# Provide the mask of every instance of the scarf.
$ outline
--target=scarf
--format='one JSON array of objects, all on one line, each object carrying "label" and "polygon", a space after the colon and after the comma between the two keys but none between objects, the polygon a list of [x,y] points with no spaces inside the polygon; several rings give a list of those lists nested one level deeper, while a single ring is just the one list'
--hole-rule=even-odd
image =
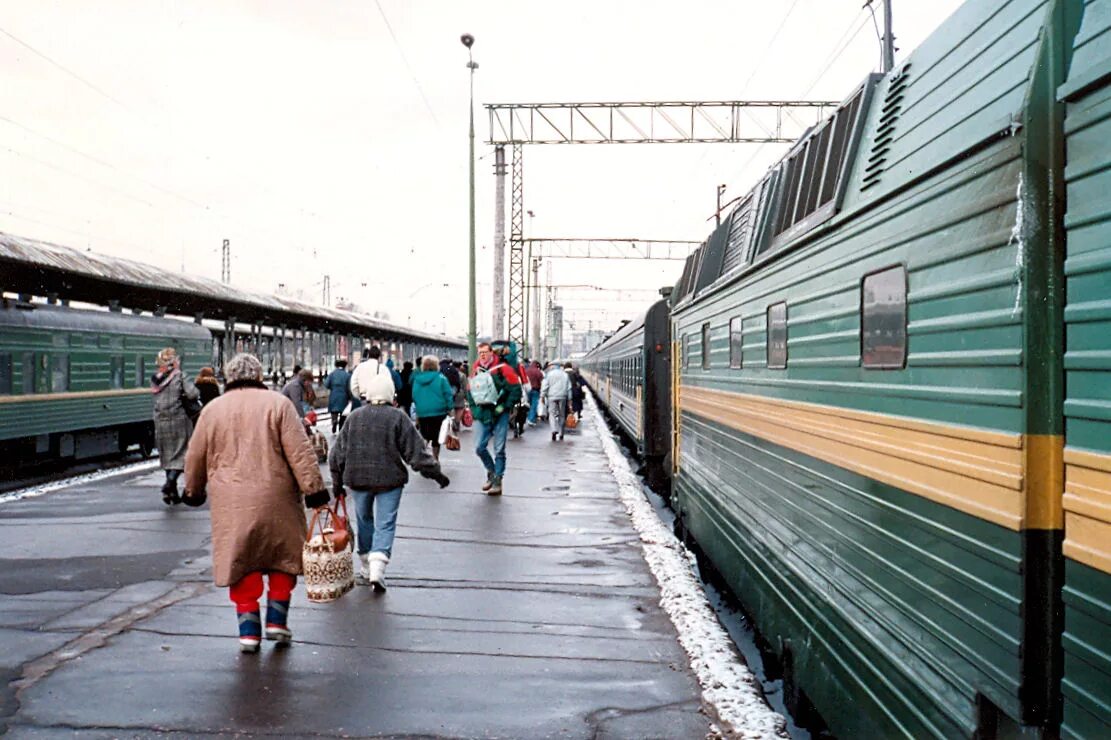
[{"label": "scarf", "polygon": [[152,378],[152,393],[157,394],[163,391],[180,372],[176,363],[170,372],[160,372],[155,374]]}]

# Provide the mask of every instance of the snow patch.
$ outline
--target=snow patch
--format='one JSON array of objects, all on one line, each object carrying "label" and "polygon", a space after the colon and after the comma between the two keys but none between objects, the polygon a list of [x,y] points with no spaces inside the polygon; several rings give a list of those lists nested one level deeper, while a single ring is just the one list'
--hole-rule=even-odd
[{"label": "snow patch", "polygon": [[22,489],[0,495],[0,505],[24,499],[37,497],[72,486],[92,483],[118,476],[153,470],[159,467],[159,460],[151,460],[85,474]]},{"label": "snow patch", "polygon": [[632,470],[612,434],[599,423],[600,413],[592,394],[587,392],[586,401],[591,410],[592,426],[602,444],[610,469],[618,483],[622,502],[640,536],[643,555],[660,588],[660,603],[677,629],[680,643],[690,658],[690,664],[702,688],[703,700],[713,709],[722,724],[712,729],[723,737],[752,738],[787,738],[785,719],[768,706],[760,690],[758,681],[739,656],[734,645],[709,603],[695,571],[695,557],[660,519],[643,493],[641,481]]},{"label": "snow patch", "polygon": [[1008,246],[1015,243],[1016,247],[1015,267],[1016,273],[1016,291],[1015,300],[1012,310],[1012,318],[1016,317],[1021,310],[1023,287],[1024,263],[1025,257],[1023,231],[1024,227],[1025,209],[1023,187],[1023,176],[1020,171],[1019,175],[1016,196],[1016,215],[1014,224],[1008,240]]}]

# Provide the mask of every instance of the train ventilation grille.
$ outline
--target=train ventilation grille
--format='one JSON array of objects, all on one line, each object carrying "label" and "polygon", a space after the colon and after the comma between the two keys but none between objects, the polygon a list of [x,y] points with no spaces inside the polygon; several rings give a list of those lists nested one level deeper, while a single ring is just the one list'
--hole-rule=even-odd
[{"label": "train ventilation grille", "polygon": [[892,77],[885,95],[875,137],[865,167],[861,191],[866,190],[878,184],[884,171],[894,134],[895,125],[901,111],[908,80],[909,63],[904,65],[898,74]]}]

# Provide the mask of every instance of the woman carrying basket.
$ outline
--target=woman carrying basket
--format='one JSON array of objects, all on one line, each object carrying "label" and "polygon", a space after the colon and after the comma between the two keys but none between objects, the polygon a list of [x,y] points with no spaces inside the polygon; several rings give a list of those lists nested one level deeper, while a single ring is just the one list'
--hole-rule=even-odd
[{"label": "woman carrying basket", "polygon": [[283,395],[269,391],[263,382],[260,360],[249,354],[238,354],[225,365],[226,394],[212,401],[199,419],[185,459],[185,504],[199,507],[210,497],[214,579],[217,586],[228,586],[238,615],[240,651],[257,653],[263,633],[259,604],[265,574],[268,580],[268,602],[264,637],[285,646],[293,639],[287,624],[290,596],[302,567],[302,554],[307,528],[302,506],[316,508],[327,504],[329,498],[313,451],[296,409]]}]

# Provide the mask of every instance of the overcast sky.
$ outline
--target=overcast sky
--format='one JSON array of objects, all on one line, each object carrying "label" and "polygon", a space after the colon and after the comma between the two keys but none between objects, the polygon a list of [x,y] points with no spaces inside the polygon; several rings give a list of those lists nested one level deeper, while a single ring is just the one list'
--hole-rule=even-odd
[{"label": "overcast sky", "polygon": [[[233,242],[232,283],[266,293],[283,283],[319,302],[323,275],[331,275],[333,298],[344,296],[404,323],[460,335],[466,332],[467,168],[467,69],[460,33],[475,35],[477,154],[480,334],[490,326],[494,182],[484,102],[529,102],[772,99],[842,99],[879,62],[879,43],[862,0],[735,0],[668,2],[540,2],[231,0],[156,2],[152,0],[0,0],[0,230],[219,278],[221,239]],[[703,239],[708,231],[717,183],[729,184],[728,198],[751,186],[786,147],[719,144],[525,148],[525,207],[534,211],[532,236]],[[554,261],[551,270],[556,285],[603,285],[637,291],[616,295],[570,287],[559,294],[577,328],[613,325],[651,297],[645,291],[673,281],[680,265]],[[895,0],[895,30],[900,57],[912,50],[960,4],[959,0]]]}]

